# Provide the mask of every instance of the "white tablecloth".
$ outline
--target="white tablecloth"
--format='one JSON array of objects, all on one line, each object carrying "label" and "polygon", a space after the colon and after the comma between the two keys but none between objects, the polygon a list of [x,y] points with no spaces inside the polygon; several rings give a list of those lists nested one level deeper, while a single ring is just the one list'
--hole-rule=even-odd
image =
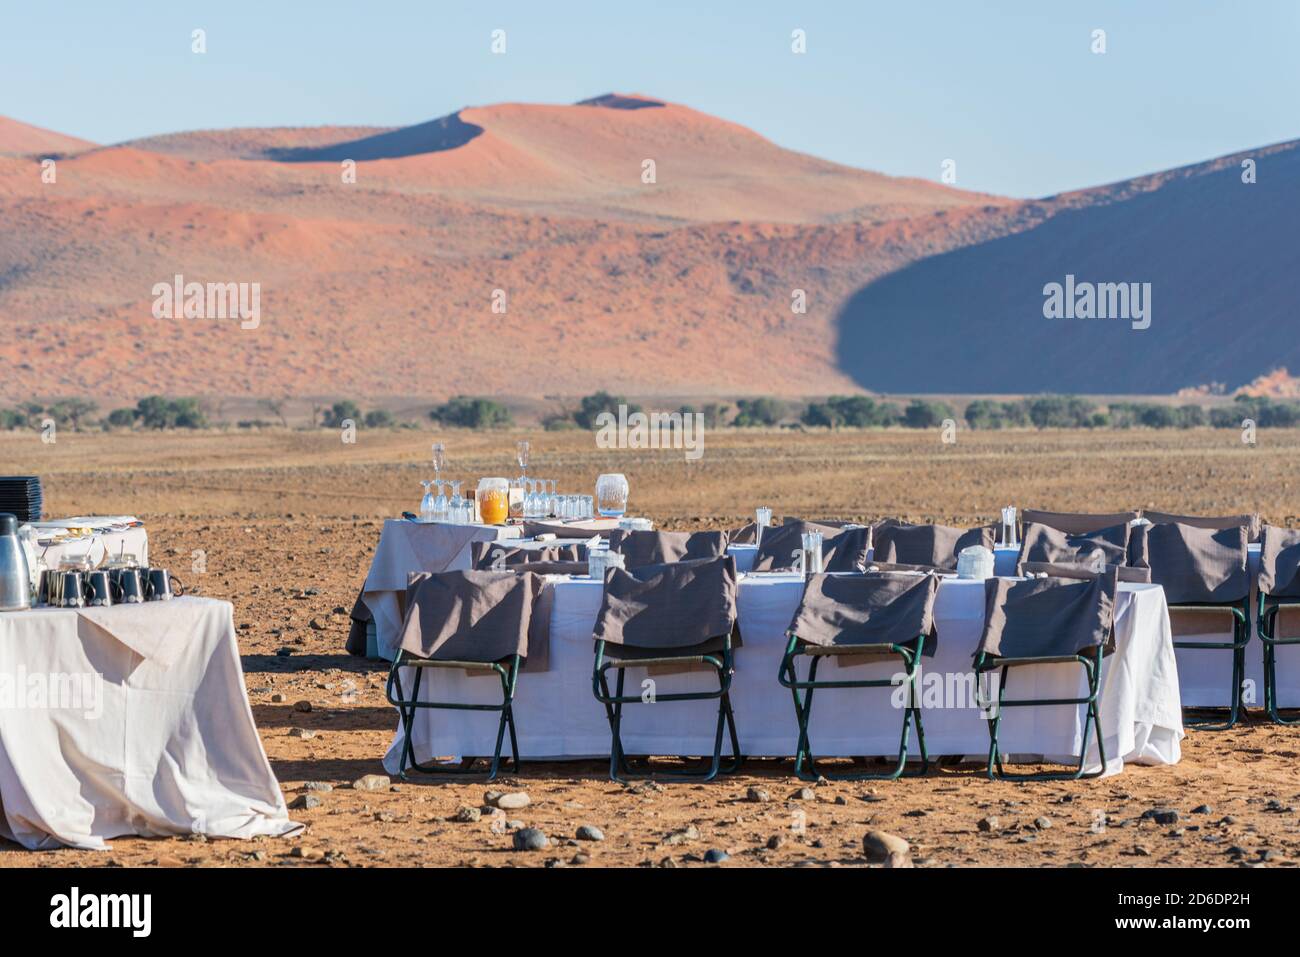
[{"label": "white tablecloth", "polygon": [[32,850],[68,845],[103,850],[107,839],[124,835],[171,835],[195,833],[224,837],[285,834],[296,830],[261,744],[246,695],[229,602],[187,596],[166,602],[98,609],[37,609],[0,615],[0,834]]},{"label": "white tablecloth", "polygon": [[[1103,665],[1101,709],[1110,774],[1125,763],[1176,763],[1183,735],[1178,682],[1163,590],[1157,586],[1124,584],[1116,607],[1117,650]],[[523,758],[607,756],[611,739],[604,710],[592,695],[593,627],[601,600],[602,584],[585,579],[555,582],[549,671],[520,675],[514,709]],[[748,575],[740,581],[738,603],[743,645],[738,651],[731,695],[743,753],[751,755],[790,756],[796,743],[797,727],[790,692],[777,683],[777,671],[786,643],[785,633],[802,593],[802,580],[792,575]],[[896,754],[902,714],[891,705],[892,689],[819,690],[810,727],[816,755]],[[628,705],[623,712],[624,747],[633,754],[695,754],[712,753],[716,700]],[[969,674],[983,622],[983,582],[944,579],[934,608],[939,636],[937,656],[923,660],[923,671],[954,685]],[[1001,737],[1006,753],[1060,757],[1078,753],[1084,713],[1082,708],[1006,709]],[[416,714],[414,757],[422,762],[438,756],[492,753],[497,714],[423,709]],[[988,726],[971,698],[932,701],[923,702],[927,745],[931,755],[976,755],[988,752]],[[1081,665],[1048,665],[1013,669],[1008,692],[1017,697],[1077,697],[1085,693]],[[500,701],[498,680],[437,669],[425,673],[422,691],[429,699],[482,702]],[[717,687],[714,674],[685,674],[656,678],[657,692]],[[887,676],[900,670],[895,665],[858,665],[842,675]],[[391,774],[397,771],[403,736],[400,727],[384,761]],[[627,689],[640,689],[644,671],[629,669]]]}]

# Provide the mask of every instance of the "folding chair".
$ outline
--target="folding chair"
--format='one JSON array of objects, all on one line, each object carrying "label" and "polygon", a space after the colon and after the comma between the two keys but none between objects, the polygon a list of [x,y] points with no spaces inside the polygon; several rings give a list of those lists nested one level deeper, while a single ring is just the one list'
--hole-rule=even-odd
[{"label": "folding chair", "polygon": [[1300,531],[1267,525],[1262,528],[1260,573],[1258,586],[1257,625],[1264,655],[1264,692],[1266,711],[1271,720],[1280,725],[1300,724],[1300,718],[1286,719],[1281,716],[1278,704],[1277,669],[1277,646],[1300,644],[1300,634],[1286,636],[1278,634],[1278,619],[1283,608],[1300,604]]},{"label": "folding chair", "polygon": [[886,519],[873,527],[871,538],[873,549],[871,562],[924,566],[944,571],[956,571],[959,553],[967,547],[982,546],[992,551],[995,543],[995,530],[991,525],[968,529],[941,525],[913,525]]},{"label": "folding chair", "polygon": [[[743,762],[729,693],[734,667],[736,624],[736,575],[733,557],[648,565],[629,570],[610,568],[606,573],[603,599],[594,631],[595,653],[592,681],[594,697],[604,706],[611,730],[610,779],[616,781],[649,775],[632,772],[622,742],[623,706],[643,702],[641,694],[625,694],[626,669],[644,667],[705,667],[717,673],[717,691],[655,693],[651,703],[718,699],[718,712],[711,762],[701,771],[655,775],[661,779],[706,781],[737,770]],[[725,766],[721,757],[724,726],[729,736],[732,758]],[[616,671],[615,688],[611,693],[608,672]]]},{"label": "folding chair", "polygon": [[[1250,637],[1250,582],[1248,570],[1248,526],[1217,529],[1170,523],[1136,526],[1131,544],[1130,564],[1151,569],[1152,582],[1163,586],[1175,631],[1174,648],[1192,650],[1228,650],[1232,651],[1232,674],[1227,722],[1218,725],[1211,719],[1184,719],[1184,724],[1203,730],[1228,730],[1237,723],[1241,710],[1246,648]],[[1226,615],[1231,616],[1231,641],[1203,641],[1177,635],[1185,621],[1193,617]]]},{"label": "folding chair", "polygon": [[1079,513],[1057,512],[1025,508],[1021,513],[1022,528],[1026,531],[1031,524],[1037,524],[1060,531],[1069,535],[1088,535],[1116,525],[1127,525],[1139,518],[1139,511],[1125,511],[1110,513]]},{"label": "folding chair", "polygon": [[[1107,765],[1098,704],[1102,659],[1114,648],[1113,625],[1118,576],[1114,569],[1087,580],[1077,578],[987,579],[985,625],[974,661],[979,706],[989,713],[990,746],[987,769],[990,780],[1074,780],[1101,776]],[[1005,770],[1000,736],[1003,708],[1068,706],[1076,709],[1081,705],[1087,706],[1077,766],[1072,771],[1014,774]],[[1083,697],[1007,699],[1006,692],[1011,670],[1018,667],[1076,663],[1082,667],[1086,681],[1086,693]],[[980,680],[996,671],[999,676],[996,701],[988,701],[979,692]],[[1090,733],[1096,729],[1099,770],[1086,771]]]},{"label": "folding chair", "polygon": [[[795,754],[795,775],[804,780],[828,779],[845,780],[895,779],[903,775],[908,756],[910,724],[915,721],[921,764],[918,774],[926,774],[929,764],[917,686],[918,668],[922,654],[933,654],[936,637],[932,612],[939,578],[932,574],[882,574],[855,576],[812,575],[806,582],[804,595],[788,630],[788,642],[778,673],[779,684],[791,690],[798,727],[798,738]],[[818,689],[875,688],[898,687],[896,678],[817,680],[818,667],[824,659],[843,655],[878,662],[896,657],[902,662],[907,690],[897,763],[890,773],[818,771],[809,738],[809,725],[814,692]],[[799,657],[809,658],[807,678],[799,679],[796,662]]]},{"label": "folding chair", "polygon": [[[399,776],[406,780],[408,769],[429,774],[475,774],[473,757],[458,766],[419,763],[414,756],[414,721],[419,709],[494,712],[500,713],[494,750],[485,780],[493,780],[499,772],[504,735],[509,731],[513,772],[521,768],[512,704],[522,660],[526,657],[533,610],[541,587],[541,579],[530,573],[479,571],[413,574],[399,649],[394,658],[386,687],[386,699],[397,708],[403,729],[403,745],[399,761]],[[499,704],[421,700],[421,685],[426,670],[451,669],[498,675],[502,697]],[[413,676],[409,693],[402,683],[402,669],[411,669]]]},{"label": "folding chair", "polygon": [[625,569],[677,561],[711,559],[726,554],[728,543],[728,533],[719,531],[707,531],[694,533],[634,530],[614,530],[609,539],[609,550],[623,555]]},{"label": "folding chair", "polygon": [[1092,565],[1124,565],[1128,562],[1131,527],[1125,522],[1086,533],[1068,533],[1040,523],[1030,522],[1025,525],[1017,561],[1017,575],[1024,575],[1026,568],[1039,564]]},{"label": "folding chair", "polygon": [[868,526],[831,524],[788,519],[783,524],[764,530],[754,561],[753,571],[774,571],[794,568],[797,553],[802,552],[802,537],[805,532],[820,532],[823,537],[823,572],[861,572],[865,564],[870,545],[871,530]]}]

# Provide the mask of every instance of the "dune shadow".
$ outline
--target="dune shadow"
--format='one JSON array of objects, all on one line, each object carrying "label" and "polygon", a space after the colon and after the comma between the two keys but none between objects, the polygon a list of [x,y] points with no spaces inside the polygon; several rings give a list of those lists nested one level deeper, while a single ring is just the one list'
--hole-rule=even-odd
[{"label": "dune shadow", "polygon": [[634,110],[650,108],[661,108],[667,106],[664,102],[642,97],[620,95],[615,93],[610,93],[579,101],[574,105],[583,106],[593,106],[605,108],[627,110]]},{"label": "dune shadow", "polygon": [[[1300,338],[1278,334],[1294,325],[1295,302],[1300,298],[1300,270],[1295,268],[1294,224],[1300,211],[1300,150],[1289,148],[1259,160],[1271,179],[1244,185],[1238,166],[1170,181],[1155,190],[1059,213],[1031,229],[926,258],[868,284],[848,299],[836,319],[838,365],[860,385],[870,390],[901,393],[1171,393],[1188,386],[1220,381],[1234,387],[1276,367],[1300,365]],[[1087,283],[1149,283],[1149,328],[1138,330],[1130,319],[1045,318],[1045,285],[1066,283],[1067,274]]]},{"label": "dune shadow", "polygon": [[463,121],[458,112],[434,120],[332,145],[317,147],[272,148],[265,151],[265,158],[280,162],[337,162],[350,159],[359,162],[396,158],[453,150],[466,144],[484,132],[483,127]]}]

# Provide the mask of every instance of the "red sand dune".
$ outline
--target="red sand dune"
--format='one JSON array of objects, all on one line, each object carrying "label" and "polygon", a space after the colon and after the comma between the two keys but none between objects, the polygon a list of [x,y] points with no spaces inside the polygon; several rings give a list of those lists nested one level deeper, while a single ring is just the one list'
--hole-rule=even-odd
[{"label": "red sand dune", "polygon": [[39,154],[44,155],[69,154],[92,148],[94,144],[78,138],[51,131],[9,118],[0,116],[0,154],[23,155]]},{"label": "red sand dune", "polygon": [[[639,393],[808,394],[859,388],[836,352],[839,310],[864,286],[920,260],[1038,228],[1064,210],[1124,201],[1118,189],[1023,203],[845,167],[776,146],[748,129],[681,106],[634,95],[612,95],[572,106],[509,104],[466,108],[449,117],[397,129],[366,127],[185,132],[86,151],[59,161],[57,184],[43,184],[32,158],[1,158],[0,309],[12,334],[0,346],[0,380],[5,400],[77,393],[117,401],[148,394],[349,396],[582,393],[598,388]],[[151,289],[179,273],[191,282],[259,282],[262,314],[258,329],[241,329],[234,320],[154,320]],[[806,291],[807,313],[790,309],[795,289]],[[507,294],[507,314],[492,313],[493,292]],[[356,160],[356,183],[341,179],[345,159]],[[645,159],[656,162],[656,183],[641,181]],[[0,151],[7,131],[22,126],[0,120]]]}]

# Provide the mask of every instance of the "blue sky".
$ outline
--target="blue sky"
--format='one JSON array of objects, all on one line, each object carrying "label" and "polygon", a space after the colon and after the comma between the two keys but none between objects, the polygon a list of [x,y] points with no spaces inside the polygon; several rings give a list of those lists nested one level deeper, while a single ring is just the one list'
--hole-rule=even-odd
[{"label": "blue sky", "polygon": [[[864,168],[937,180],[944,159],[955,159],[958,187],[1024,197],[1094,185],[1300,136],[1300,3],[1289,0],[1250,3],[1195,0],[920,2],[642,2],[411,3],[275,2],[44,2],[0,0],[0,114],[100,142],[196,128],[325,124],[403,125],[443,115],[463,106],[505,101],[565,103],[611,91],[649,93],[745,124],[783,146]],[[208,53],[190,53],[190,32],[206,29]],[[491,55],[490,33],[506,30],[507,55]],[[806,30],[807,54],[791,54],[791,30]],[[1107,53],[1090,52],[1092,30],[1106,30]]]}]

